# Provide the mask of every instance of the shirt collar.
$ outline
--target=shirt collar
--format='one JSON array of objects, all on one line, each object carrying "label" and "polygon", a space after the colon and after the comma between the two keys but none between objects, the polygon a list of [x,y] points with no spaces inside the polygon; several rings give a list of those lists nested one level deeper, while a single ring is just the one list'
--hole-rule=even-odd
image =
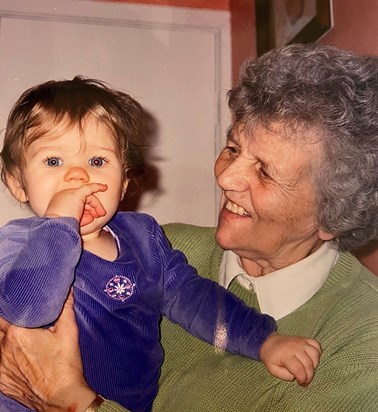
[{"label": "shirt collar", "polygon": [[311,298],[320,288],[326,280],[331,269],[337,261],[338,255],[338,251],[325,242],[319,249],[304,259],[289,266],[284,268],[259,277],[253,277],[246,274],[241,264],[240,257],[230,250],[224,252],[220,267],[220,284],[227,289],[231,282],[235,277],[243,287],[255,291],[260,307],[262,313],[268,314],[277,320],[293,312]]},{"label": "shirt collar", "polygon": [[117,245],[118,251],[119,253],[121,249],[120,242],[118,235],[107,225],[105,226],[104,226],[103,230],[111,234],[114,239],[115,239]]}]

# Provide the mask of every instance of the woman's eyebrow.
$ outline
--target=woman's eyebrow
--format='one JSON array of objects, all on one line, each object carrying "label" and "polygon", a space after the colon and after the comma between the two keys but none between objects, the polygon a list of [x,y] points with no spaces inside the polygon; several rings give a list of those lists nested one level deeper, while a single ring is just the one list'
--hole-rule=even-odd
[{"label": "woman's eyebrow", "polygon": [[236,136],[236,132],[237,133],[234,128],[230,128],[227,133],[226,138],[227,141],[230,141],[236,144],[237,144],[238,140]]}]

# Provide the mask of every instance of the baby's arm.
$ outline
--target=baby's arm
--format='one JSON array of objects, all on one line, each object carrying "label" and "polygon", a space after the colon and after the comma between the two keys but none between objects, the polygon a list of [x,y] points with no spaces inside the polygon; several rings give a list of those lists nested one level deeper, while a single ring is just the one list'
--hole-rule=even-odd
[{"label": "baby's arm", "polygon": [[79,228],[106,214],[103,206],[94,193],[107,190],[107,186],[99,183],[90,183],[77,188],[62,190],[54,195],[48,206],[43,218],[20,219],[11,222],[0,229],[0,315],[10,322],[19,326],[32,327],[40,327],[54,322],[58,317],[74,279],[74,270],[79,260],[82,249]]},{"label": "baby's arm", "polygon": [[81,251],[81,245],[77,221],[72,218],[49,219],[43,218],[31,218],[12,221],[0,229],[0,315],[13,324],[28,327],[37,327],[49,324],[55,321],[60,312],[74,278],[74,269],[79,259]]},{"label": "baby's arm", "polygon": [[[185,294],[192,297],[191,303],[184,299],[178,299],[174,302],[179,306],[170,309],[168,316],[172,321],[177,322],[188,331],[201,339],[213,344],[217,347],[233,353],[246,356],[256,360],[261,360],[271,374],[283,380],[297,380],[299,385],[306,386],[312,381],[315,369],[318,365],[321,352],[320,345],[316,340],[299,337],[281,335],[275,332],[276,324],[270,316],[258,313],[255,309],[248,307],[241,301],[225,289],[207,279],[201,278],[198,282],[192,280],[189,285],[181,285]],[[213,332],[212,337],[207,336],[209,331]],[[185,309],[186,305],[191,306]],[[210,287],[209,282],[213,283]]]},{"label": "baby's arm", "polygon": [[[229,292],[213,282],[211,286],[207,285],[210,280],[201,278],[198,282],[192,280],[189,285],[182,284],[182,291],[193,297],[191,303],[184,299],[177,301],[176,315],[171,310],[169,315],[188,331],[201,339],[209,342],[220,348],[236,354],[244,355],[256,360],[261,360],[272,375],[284,380],[297,380],[299,385],[306,386],[312,381],[315,369],[318,365],[321,352],[320,345],[316,340],[299,337],[281,335],[275,332],[276,324],[270,316],[258,313],[255,309],[247,307],[244,303]],[[206,325],[213,333],[211,341],[207,334]],[[185,319],[180,318],[184,313],[188,317]],[[190,305],[190,308],[185,309],[186,304]]]},{"label": "baby's arm", "polygon": [[225,289],[214,282],[199,276],[192,267],[186,264],[185,259],[181,253],[177,251],[167,250],[166,241],[156,232],[159,248],[165,255],[162,260],[168,262],[165,270],[165,300],[162,312],[172,321],[179,324],[190,333],[222,349],[254,359],[263,361],[270,373],[284,380],[297,380],[299,384],[306,385],[312,380],[314,371],[319,362],[320,352],[320,345],[314,340],[297,337],[283,336],[275,333],[277,327],[273,318],[258,312],[254,309],[247,306],[240,300]]}]

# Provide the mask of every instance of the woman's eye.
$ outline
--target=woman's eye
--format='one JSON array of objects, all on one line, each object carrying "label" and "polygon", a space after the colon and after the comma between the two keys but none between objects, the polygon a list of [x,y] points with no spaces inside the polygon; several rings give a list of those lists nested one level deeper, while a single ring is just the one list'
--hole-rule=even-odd
[{"label": "woman's eye", "polygon": [[62,160],[56,157],[50,157],[45,160],[45,163],[47,166],[54,167],[60,166],[62,164]]},{"label": "woman's eye", "polygon": [[224,150],[228,153],[234,155],[238,153],[238,148],[234,146],[226,146]]},{"label": "woman's eye", "polygon": [[266,171],[262,168],[261,169],[260,167],[259,172],[260,177],[264,178],[265,179],[271,178],[270,177]]},{"label": "woman's eye", "polygon": [[99,167],[103,166],[106,162],[106,159],[101,157],[94,157],[89,160],[89,164],[94,167]]}]

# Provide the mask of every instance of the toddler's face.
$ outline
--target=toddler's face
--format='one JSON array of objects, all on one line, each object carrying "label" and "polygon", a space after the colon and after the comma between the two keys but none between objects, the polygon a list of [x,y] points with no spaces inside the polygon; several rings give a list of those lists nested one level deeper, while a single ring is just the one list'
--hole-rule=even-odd
[{"label": "toddler's face", "polygon": [[22,173],[24,198],[18,200],[27,201],[37,216],[43,216],[51,200],[55,194],[65,189],[78,188],[87,183],[101,183],[107,185],[107,191],[95,193],[106,211],[106,215],[81,228],[82,235],[96,231],[103,227],[115,213],[118,207],[125,185],[123,180],[122,163],[114,138],[108,128],[93,117],[89,117],[83,124],[82,130],[76,125],[69,128],[63,123],[53,125],[49,133],[34,141],[29,147],[25,155],[26,165]]}]

